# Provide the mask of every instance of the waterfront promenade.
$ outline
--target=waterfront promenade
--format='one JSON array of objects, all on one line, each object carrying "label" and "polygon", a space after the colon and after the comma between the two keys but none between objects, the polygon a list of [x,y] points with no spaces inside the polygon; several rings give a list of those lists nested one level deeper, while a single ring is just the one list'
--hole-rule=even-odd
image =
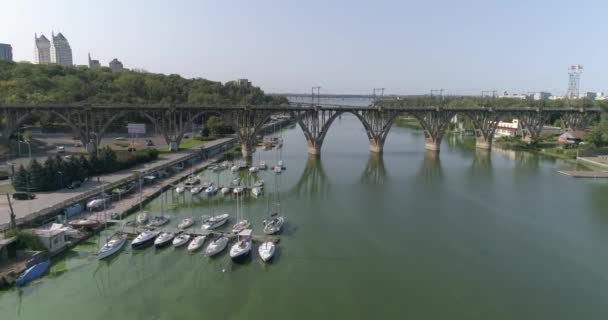
[{"label": "waterfront promenade", "polygon": [[[70,190],[65,188],[61,190],[50,192],[42,192],[36,193],[36,199],[30,200],[15,200],[11,199],[12,206],[17,218],[18,222],[26,221],[34,217],[47,214],[53,211],[60,210],[68,202],[89,197],[93,195],[112,188],[133,177],[134,172],[146,172],[165,167],[170,164],[181,162],[191,156],[195,150],[191,149],[168,154],[164,154],[157,160],[113,173],[101,176],[92,177],[89,181],[84,182],[79,188]],[[5,196],[0,197],[0,230],[10,222],[10,210],[7,199]],[[211,148],[235,139],[234,137],[227,137],[205,143],[203,148]]]}]

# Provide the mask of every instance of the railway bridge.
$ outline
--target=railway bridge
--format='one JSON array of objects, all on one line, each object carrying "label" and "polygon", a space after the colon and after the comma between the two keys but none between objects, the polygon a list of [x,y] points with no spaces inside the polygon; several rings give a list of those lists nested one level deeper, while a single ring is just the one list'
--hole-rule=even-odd
[{"label": "railway bridge", "polygon": [[313,155],[320,155],[324,139],[333,121],[341,115],[347,113],[352,114],[360,120],[367,134],[371,152],[382,153],[385,140],[395,120],[401,115],[408,115],[417,119],[424,131],[426,149],[439,152],[442,139],[451,120],[457,115],[470,118],[476,130],[477,148],[490,150],[494,133],[500,120],[510,118],[518,118],[528,140],[534,142],[540,138],[543,126],[552,118],[560,117],[569,128],[581,128],[602,111],[598,108],[583,108],[487,107],[473,105],[464,107],[421,106],[411,105],[387,106],[376,104],[365,106],[333,105],[325,104],[295,104],[248,106],[226,105],[140,105],[132,104],[124,105],[0,105],[0,113],[3,117],[0,142],[7,143],[10,136],[25,122],[34,115],[44,113],[58,117],[67,124],[90,153],[96,152],[101,139],[114,122],[135,113],[145,117],[160,131],[171,150],[176,150],[184,136],[200,117],[214,115],[219,116],[234,129],[239,140],[243,156],[248,157],[252,154],[258,130],[275,114],[287,114],[292,116],[302,129],[308,146],[308,152]]}]

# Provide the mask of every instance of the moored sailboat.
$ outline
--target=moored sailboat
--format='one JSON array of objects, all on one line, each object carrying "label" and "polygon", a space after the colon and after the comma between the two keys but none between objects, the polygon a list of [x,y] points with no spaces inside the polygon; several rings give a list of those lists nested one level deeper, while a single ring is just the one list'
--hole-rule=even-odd
[{"label": "moored sailboat", "polygon": [[264,262],[268,262],[274,257],[275,249],[275,244],[271,241],[266,241],[259,246],[258,251],[260,257]]},{"label": "moored sailboat", "polygon": [[107,242],[106,244],[99,249],[98,254],[98,259],[103,259],[111,256],[120,250],[125,244],[127,240],[127,234],[119,231],[114,234]]}]

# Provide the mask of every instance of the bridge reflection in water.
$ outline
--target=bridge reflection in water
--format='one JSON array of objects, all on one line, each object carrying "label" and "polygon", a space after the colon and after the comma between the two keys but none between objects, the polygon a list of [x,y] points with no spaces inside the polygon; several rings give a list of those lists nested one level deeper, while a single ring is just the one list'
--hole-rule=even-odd
[{"label": "bridge reflection in water", "polygon": [[423,159],[422,164],[417,176],[421,180],[426,182],[437,179],[441,179],[444,175],[443,170],[441,164],[441,159],[437,153],[432,151],[426,151]]},{"label": "bridge reflection in water", "polygon": [[329,194],[330,186],[330,182],[322,165],[320,157],[313,155],[309,155],[303,171],[300,177],[294,186],[288,191],[289,195],[299,197],[306,197],[315,196],[321,194]]},{"label": "bridge reflection in water", "polygon": [[361,175],[360,180],[361,183],[370,184],[376,184],[378,185],[388,181],[389,177],[385,166],[384,159],[380,154],[376,153],[370,153],[368,161],[364,170]]}]

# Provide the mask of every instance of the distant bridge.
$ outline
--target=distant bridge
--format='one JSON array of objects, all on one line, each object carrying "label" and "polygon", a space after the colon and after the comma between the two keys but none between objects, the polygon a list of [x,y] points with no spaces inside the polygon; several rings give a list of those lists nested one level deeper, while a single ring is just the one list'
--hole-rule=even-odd
[{"label": "distant bridge", "polygon": [[464,107],[410,106],[383,106],[379,105],[359,106],[332,104],[301,104],[248,106],[196,105],[59,105],[0,105],[0,111],[5,119],[0,139],[7,143],[8,139],[27,119],[36,114],[44,113],[56,116],[64,121],[90,152],[96,152],[98,145],[112,123],[133,113],[142,115],[158,128],[172,150],[176,150],[186,132],[190,131],[195,121],[201,117],[208,115],[215,115],[220,117],[235,130],[240,143],[243,156],[248,157],[253,153],[258,131],[274,114],[289,114],[297,121],[304,133],[310,154],[319,155],[325,137],[331,125],[336,118],[345,113],[351,113],[360,120],[367,134],[372,152],[382,153],[384,144],[389,131],[398,116],[406,114],[417,119],[424,131],[426,149],[438,152],[442,138],[450,122],[456,114],[470,118],[475,127],[477,147],[483,149],[491,149],[492,140],[499,121],[508,118],[518,118],[528,141],[538,141],[544,124],[552,117],[560,117],[569,128],[582,128],[602,111],[597,108],[554,108],[508,107],[492,108],[473,105]]}]

